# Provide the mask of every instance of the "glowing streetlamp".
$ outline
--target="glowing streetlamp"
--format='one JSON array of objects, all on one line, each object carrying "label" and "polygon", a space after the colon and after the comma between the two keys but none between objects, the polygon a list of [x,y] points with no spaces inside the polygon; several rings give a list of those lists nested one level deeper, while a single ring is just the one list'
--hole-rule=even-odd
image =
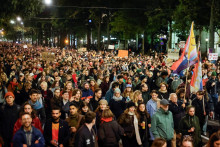
[{"label": "glowing streetlamp", "polygon": [[66,39],[65,42],[67,45],[69,43],[68,39]]},{"label": "glowing streetlamp", "polygon": [[21,21],[21,17],[18,16],[16,19],[18,19],[16,20],[20,22]]},{"label": "glowing streetlamp", "polygon": [[10,20],[11,25],[12,24],[15,24],[15,21],[14,20]]},{"label": "glowing streetlamp", "polygon": [[52,0],[44,0],[44,3],[49,6],[50,5],[52,4]]}]

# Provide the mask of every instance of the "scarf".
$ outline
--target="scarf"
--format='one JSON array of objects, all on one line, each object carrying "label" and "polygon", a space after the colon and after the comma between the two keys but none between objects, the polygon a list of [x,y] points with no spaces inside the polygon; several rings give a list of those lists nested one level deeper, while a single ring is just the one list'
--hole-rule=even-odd
[{"label": "scarf", "polygon": [[34,103],[33,104],[31,100],[30,99],[29,104],[31,104],[34,109],[37,110],[42,108],[43,107],[41,103],[38,101],[37,101]]},{"label": "scarf", "polygon": [[19,83],[11,82],[10,82],[12,89],[16,88],[14,87],[19,85],[17,84]]},{"label": "scarf", "polygon": [[138,124],[138,120],[135,114],[130,112],[128,112],[128,114],[134,116],[134,125],[136,138],[138,145],[142,145],[142,144],[139,132]]},{"label": "scarf", "polygon": [[167,91],[168,90],[163,90],[159,89],[158,91],[162,93],[166,93]]},{"label": "scarf", "polygon": [[119,97],[113,96],[113,99],[116,101],[121,101],[123,97],[121,96]]},{"label": "scarf", "polygon": [[111,117],[107,118],[101,118],[101,124],[105,122],[110,122],[114,119]]}]

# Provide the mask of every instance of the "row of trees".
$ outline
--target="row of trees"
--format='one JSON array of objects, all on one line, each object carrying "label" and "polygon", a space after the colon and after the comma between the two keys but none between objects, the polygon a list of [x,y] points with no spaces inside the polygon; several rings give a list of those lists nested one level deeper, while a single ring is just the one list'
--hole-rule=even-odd
[{"label": "row of trees", "polygon": [[75,47],[75,39],[84,37],[87,33],[87,45],[90,49],[91,39],[91,31],[92,33],[92,39],[97,38],[97,47],[99,50],[103,47],[101,45],[102,36],[107,36],[108,40],[106,45],[110,44],[110,34],[120,39],[126,40],[131,39],[135,39],[138,47],[138,39],[142,37],[142,43],[141,52],[144,53],[145,45],[152,49],[158,40],[158,35],[168,35],[168,47],[171,48],[172,32],[176,32],[181,40],[186,40],[192,20],[195,22],[195,28],[199,33],[197,38],[201,38],[201,32],[204,28],[210,31],[209,43],[209,48],[214,48],[214,33],[220,28],[220,1],[216,0],[165,0],[95,0],[91,1],[87,0],[54,0],[52,6],[44,6],[43,1],[35,0],[13,0],[9,1],[4,1],[0,11],[0,26],[5,28],[7,37],[13,39],[15,31],[14,27],[9,23],[11,19],[19,15],[24,18],[25,30],[25,35],[31,37],[33,41],[36,40],[38,44],[48,45],[55,42],[56,37],[58,42],[57,46],[65,46],[65,39],[71,40],[72,44],[71,45]]}]

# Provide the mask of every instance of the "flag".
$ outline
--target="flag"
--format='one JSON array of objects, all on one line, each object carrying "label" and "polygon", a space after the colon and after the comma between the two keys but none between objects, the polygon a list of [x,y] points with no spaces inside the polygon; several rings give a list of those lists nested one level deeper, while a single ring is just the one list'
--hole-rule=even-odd
[{"label": "flag", "polygon": [[[198,60],[196,45],[194,33],[193,28],[194,24],[193,21],[191,27],[190,31],[190,35],[189,35],[186,43],[182,54],[181,55],[180,59],[173,64],[171,68],[171,71],[172,69],[174,73],[179,73],[183,70],[190,66],[195,64]],[[189,64],[188,62],[189,59]]]},{"label": "flag", "polygon": [[203,90],[202,74],[201,59],[201,55],[199,51],[198,56],[198,61],[195,66],[193,73],[193,74],[190,85],[192,86],[195,92],[197,92],[199,90]]}]

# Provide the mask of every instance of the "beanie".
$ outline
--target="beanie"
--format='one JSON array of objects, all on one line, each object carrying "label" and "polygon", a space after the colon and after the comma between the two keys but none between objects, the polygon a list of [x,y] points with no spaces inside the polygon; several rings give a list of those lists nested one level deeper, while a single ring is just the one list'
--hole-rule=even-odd
[{"label": "beanie", "polygon": [[11,97],[15,98],[14,94],[11,92],[7,92],[4,97],[5,98],[9,97],[7,96],[13,96]]}]

